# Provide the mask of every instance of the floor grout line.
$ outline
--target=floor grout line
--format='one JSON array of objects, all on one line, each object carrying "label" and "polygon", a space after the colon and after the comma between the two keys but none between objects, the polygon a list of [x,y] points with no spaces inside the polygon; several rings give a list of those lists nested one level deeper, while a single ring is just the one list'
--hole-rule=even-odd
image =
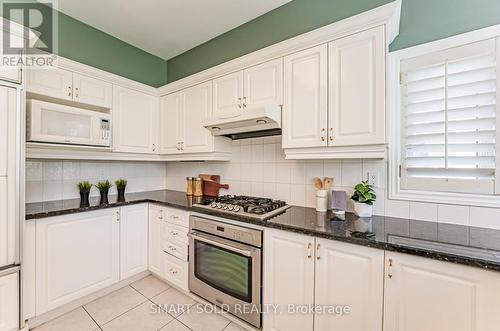
[{"label": "floor grout line", "polygon": [[100,326],[97,322],[92,316],[85,308],[83,305],[81,307],[89,316],[95,323],[98,327],[101,331],[102,330]]}]

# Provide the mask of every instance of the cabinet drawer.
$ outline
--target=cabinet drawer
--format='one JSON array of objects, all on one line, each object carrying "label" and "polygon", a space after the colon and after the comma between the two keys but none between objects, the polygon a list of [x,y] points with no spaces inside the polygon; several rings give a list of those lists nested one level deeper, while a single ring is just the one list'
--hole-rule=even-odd
[{"label": "cabinet drawer", "polygon": [[162,242],[162,250],[166,253],[170,254],[182,260],[187,261],[188,253],[188,246],[184,244],[180,244],[175,242],[164,240]]},{"label": "cabinet drawer", "polygon": [[177,244],[180,245],[187,245],[188,243],[188,229],[184,227],[179,226],[172,223],[166,223],[166,227],[165,225],[164,230],[163,238],[165,238],[168,242],[172,242]]},{"label": "cabinet drawer", "polygon": [[163,255],[164,261],[164,269],[165,267],[164,273],[165,279],[173,284],[186,291],[188,291],[188,262],[183,261],[176,258],[168,254],[164,253]]},{"label": "cabinet drawer", "polygon": [[152,219],[160,221],[165,221],[166,216],[166,212],[165,208],[161,207],[157,205],[150,204],[149,213],[149,218]]},{"label": "cabinet drawer", "polygon": [[189,213],[184,211],[173,209],[167,209],[167,216],[166,221],[183,227],[188,228],[189,226]]}]

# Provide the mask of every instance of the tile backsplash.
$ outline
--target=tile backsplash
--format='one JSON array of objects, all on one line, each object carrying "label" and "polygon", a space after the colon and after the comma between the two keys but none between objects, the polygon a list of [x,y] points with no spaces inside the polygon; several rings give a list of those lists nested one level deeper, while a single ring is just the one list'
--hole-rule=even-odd
[{"label": "tile backsplash", "polygon": [[[403,218],[409,218],[446,224],[449,223],[500,229],[500,208],[487,208],[456,205],[425,203],[414,201],[391,200],[387,199],[387,160],[310,160],[304,161],[286,160],[281,145],[281,136],[233,141],[232,152],[232,159],[228,162],[185,163],[181,162],[167,163],[167,171],[166,184],[168,189],[185,191],[185,176],[195,176],[201,173],[220,174],[223,182],[229,184],[230,189],[226,191],[222,189],[221,194],[243,194],[276,198],[285,200],[290,204],[309,207],[315,207],[315,190],[312,183],[312,178],[328,176],[334,178],[334,189],[347,191],[348,197],[352,195],[354,185],[359,182],[368,178],[368,173],[374,173],[379,176],[375,188],[377,199],[374,204],[374,214]],[[348,210],[352,211],[352,201],[348,199]]]},{"label": "tile backsplash", "polygon": [[[80,181],[86,180],[94,184],[98,181],[108,179],[113,182],[117,179],[122,178],[128,179],[127,192],[137,192],[162,189],[166,189],[166,163],[162,162],[112,162],[45,160],[32,160],[28,159],[26,162],[26,202],[50,201],[64,199],[78,198],[79,194],[77,184]],[[91,196],[98,196],[99,192],[94,186],[91,191]],[[114,186],[110,189],[110,194],[116,194],[116,187]]]},{"label": "tile backsplash", "polygon": [[[315,207],[315,190],[312,183],[314,177],[322,178],[326,176],[334,178],[334,189],[347,191],[348,196],[352,195],[354,185],[367,178],[369,172],[376,172],[379,178],[376,190],[382,198],[382,201],[376,201],[374,207],[375,214],[384,214],[383,192],[385,187],[385,162],[381,160],[312,160],[304,161],[286,160],[281,145],[281,136],[257,138],[233,141],[231,162],[186,163],[178,162],[167,164],[167,188],[177,190],[185,190],[185,177],[206,173],[221,175],[222,182],[229,184],[229,191],[222,190],[220,194],[243,194],[268,197],[285,200],[291,204],[300,206]],[[351,202],[349,200],[348,207],[352,210]]]}]

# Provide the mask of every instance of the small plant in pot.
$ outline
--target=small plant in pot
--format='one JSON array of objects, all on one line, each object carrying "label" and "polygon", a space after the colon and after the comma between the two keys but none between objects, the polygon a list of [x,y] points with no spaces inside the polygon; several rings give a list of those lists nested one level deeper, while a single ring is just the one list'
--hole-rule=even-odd
[{"label": "small plant in pot", "polygon": [[118,195],[117,199],[117,202],[125,202],[125,189],[127,185],[128,181],[124,179],[119,179],[115,181],[115,184],[117,188]]},{"label": "small plant in pot", "polygon": [[92,185],[90,182],[86,181],[82,181],[77,184],[80,194],[80,199],[81,199],[80,203],[80,207],[89,207],[90,205],[89,200],[89,196]]},{"label": "small plant in pot", "polygon": [[373,203],[376,199],[376,195],[371,185],[369,185],[367,181],[363,181],[356,185],[354,194],[351,198],[354,202],[354,210],[355,214],[361,217],[371,217],[373,212]]},{"label": "small plant in pot", "polygon": [[104,181],[100,181],[95,185],[96,187],[100,192],[100,204],[107,204],[109,203],[108,198],[109,189],[113,186],[112,185],[108,180]]}]

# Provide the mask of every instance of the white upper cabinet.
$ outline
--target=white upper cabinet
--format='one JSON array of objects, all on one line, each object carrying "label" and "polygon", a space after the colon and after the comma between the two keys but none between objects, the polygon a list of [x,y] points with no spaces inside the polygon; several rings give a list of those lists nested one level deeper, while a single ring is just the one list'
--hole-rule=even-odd
[{"label": "white upper cabinet", "polygon": [[119,86],[114,86],[114,93],[113,102],[114,106],[112,110],[113,140],[114,151],[120,152],[158,154],[159,150],[157,141],[158,107],[158,101],[157,97]]},{"label": "white upper cabinet", "polygon": [[384,144],[385,139],[385,26],[380,26],[336,40],[329,44],[329,91],[328,138],[330,146]]},{"label": "white upper cabinet", "polygon": [[263,267],[263,305],[279,305],[279,309],[284,309],[283,313],[269,311],[263,315],[263,331],[313,331],[313,314],[299,313],[286,313],[287,304],[308,305],[314,305],[314,238],[308,236],[277,230],[266,229],[264,236],[265,253]]},{"label": "white upper cabinet", "polygon": [[203,126],[203,121],[209,119],[212,115],[212,82],[207,82],[181,91],[183,107],[181,126],[183,130],[181,144],[183,152],[189,153],[210,152],[213,148],[213,137],[210,131]]},{"label": "white upper cabinet", "polygon": [[213,118],[224,118],[238,116],[243,108],[242,97],[243,99],[243,71],[239,71],[213,80]]},{"label": "white upper cabinet", "polygon": [[384,259],[384,251],[335,241],[316,238],[315,304],[321,306],[327,306],[334,303],[349,306],[351,312],[342,316],[331,314],[315,314],[314,331],[346,330],[353,331],[382,331],[383,301]]},{"label": "white upper cabinet", "polygon": [[29,92],[45,96],[66,100],[73,100],[73,73],[70,71],[58,68],[44,69],[36,69],[32,68],[32,69],[27,70],[27,92]]},{"label": "white upper cabinet", "polygon": [[495,272],[418,257],[390,252],[386,252],[386,271],[385,284],[384,331],[497,331],[500,324],[500,315],[497,310],[500,305],[500,275]]},{"label": "white upper cabinet", "polygon": [[266,62],[243,70],[244,81],[243,108],[253,108],[262,107],[268,105],[282,105],[283,81],[283,69],[282,58],[281,58]]},{"label": "white upper cabinet", "polygon": [[74,101],[92,105],[99,106],[105,108],[112,108],[112,84],[106,82],[101,80],[86,76],[74,73],[73,76],[73,96]]},{"label": "white upper cabinet", "polygon": [[120,230],[119,209],[114,208],[100,210],[36,220],[36,315],[41,314],[116,283],[119,278],[119,253],[120,241],[119,234]]},{"label": "white upper cabinet", "polygon": [[139,204],[123,207],[120,210],[120,279],[125,279],[148,269],[148,204]]},{"label": "white upper cabinet", "polygon": [[182,111],[182,97],[181,92],[177,92],[161,97],[160,102],[160,143],[161,147],[160,152],[162,154],[171,154],[180,153],[181,151],[180,145],[181,137],[183,131],[181,127]]},{"label": "white upper cabinet", "polygon": [[103,108],[111,108],[112,104],[112,84],[104,81],[58,68],[53,68],[49,69],[31,69],[27,70],[27,91],[41,96],[73,101]]},{"label": "white upper cabinet", "polygon": [[284,85],[283,126],[282,144],[284,148],[311,147],[326,146],[327,112],[327,45],[325,44],[311,48],[289,55],[284,58]]}]

